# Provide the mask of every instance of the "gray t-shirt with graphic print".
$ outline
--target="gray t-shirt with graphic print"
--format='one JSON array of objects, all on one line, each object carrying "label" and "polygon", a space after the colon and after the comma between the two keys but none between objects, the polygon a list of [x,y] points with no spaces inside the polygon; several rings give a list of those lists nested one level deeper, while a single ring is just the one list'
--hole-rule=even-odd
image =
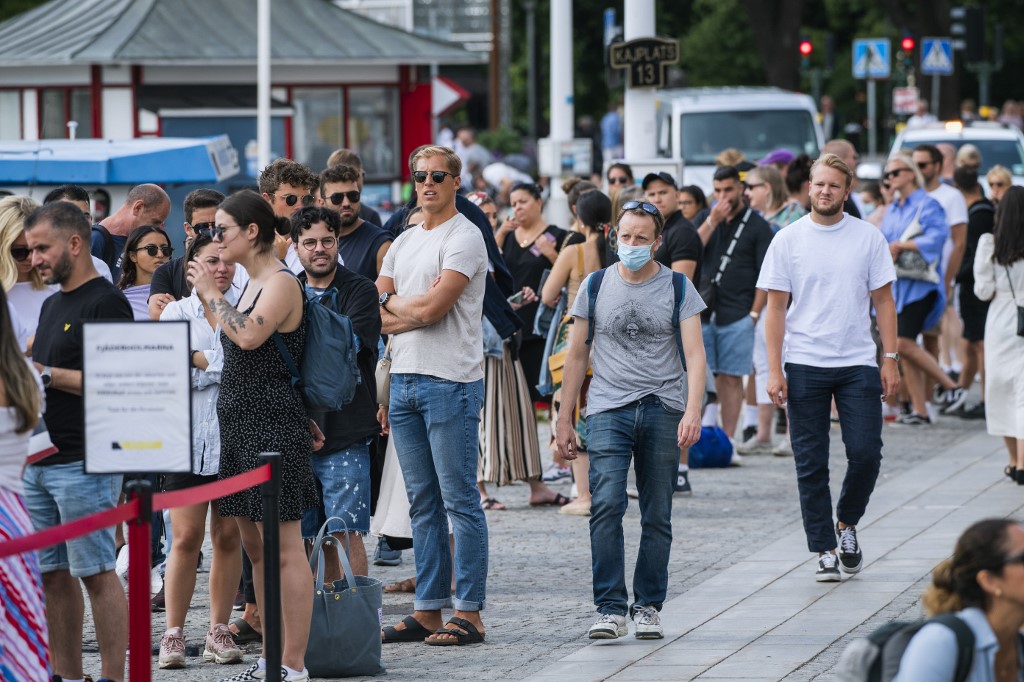
[{"label": "gray t-shirt with graphic print", "polygon": [[[619,264],[607,269],[595,305],[595,331],[591,349],[593,375],[587,396],[587,414],[591,415],[623,406],[650,395],[657,395],[669,409],[684,411],[687,397],[687,383],[671,323],[674,298],[671,270],[659,264],[659,273],[641,284],[627,283],[619,274]],[[683,320],[699,313],[707,307],[687,277],[685,283],[679,318]],[[588,287],[592,276],[588,276],[581,285],[570,313],[584,325],[589,318]]]}]

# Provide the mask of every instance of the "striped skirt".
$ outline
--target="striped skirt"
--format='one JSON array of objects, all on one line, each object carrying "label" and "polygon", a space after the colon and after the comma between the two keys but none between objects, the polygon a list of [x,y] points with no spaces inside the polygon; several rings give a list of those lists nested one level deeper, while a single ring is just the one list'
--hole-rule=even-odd
[{"label": "striped skirt", "polygon": [[[40,571],[36,552],[0,558],[0,680],[41,681],[50,679],[47,627]],[[32,533],[33,528],[21,496],[0,486],[0,543]]]},{"label": "striped skirt", "polygon": [[536,419],[528,384],[521,363],[512,359],[509,344],[505,343],[503,359],[485,357],[485,398],[479,434],[478,481],[500,485],[532,479],[539,479],[542,473]]}]

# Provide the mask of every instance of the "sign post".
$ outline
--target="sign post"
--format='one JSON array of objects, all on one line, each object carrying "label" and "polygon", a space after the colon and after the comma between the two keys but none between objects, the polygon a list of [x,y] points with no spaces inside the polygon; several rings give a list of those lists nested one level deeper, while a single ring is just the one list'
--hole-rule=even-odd
[{"label": "sign post", "polygon": [[954,71],[953,50],[953,43],[951,37],[925,37],[922,41],[920,72],[924,75],[932,75],[931,104],[931,113],[937,116],[940,104],[940,77],[952,75]]},{"label": "sign post", "polygon": [[665,86],[667,67],[679,61],[679,45],[678,40],[654,37],[656,38],[642,38],[620,43],[615,43],[610,46],[610,63],[613,68],[627,70],[628,88],[660,88]]},{"label": "sign post", "polygon": [[867,80],[868,130],[868,153],[874,156],[877,152],[877,102],[876,79],[889,79],[891,72],[891,44],[888,38],[870,38],[854,40],[852,69],[854,78]]}]

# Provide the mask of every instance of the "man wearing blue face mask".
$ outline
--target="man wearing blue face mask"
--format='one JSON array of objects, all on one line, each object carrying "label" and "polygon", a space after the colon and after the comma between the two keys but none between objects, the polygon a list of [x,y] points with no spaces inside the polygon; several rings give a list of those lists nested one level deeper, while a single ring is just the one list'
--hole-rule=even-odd
[{"label": "man wearing blue face mask", "polygon": [[[671,540],[671,505],[676,479],[679,449],[691,446],[700,436],[701,406],[705,383],[705,358],[699,313],[706,307],[689,279],[652,259],[661,242],[664,222],[657,206],[635,200],[625,203],[618,219],[618,262],[585,278],[570,312],[574,319],[563,374],[563,399],[556,426],[558,449],[566,460],[576,459],[577,446],[573,421],[574,408],[590,360],[593,370],[586,406],[592,499],[590,524],[594,599],[599,617],[588,633],[591,639],[613,639],[627,635],[626,613],[633,617],[637,639],[663,638],[659,614],[666,597]],[[636,470],[642,531],[633,584],[634,601],[630,607],[625,578],[622,519],[627,505],[626,480],[631,456]]]}]

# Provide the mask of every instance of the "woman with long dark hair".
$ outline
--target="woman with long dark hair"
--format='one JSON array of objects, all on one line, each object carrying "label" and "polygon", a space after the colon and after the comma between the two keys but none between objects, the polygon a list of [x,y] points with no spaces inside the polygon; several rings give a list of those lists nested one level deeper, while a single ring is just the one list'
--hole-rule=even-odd
[{"label": "woman with long dark hair", "polygon": [[162,228],[152,225],[144,225],[134,229],[128,236],[121,258],[121,270],[117,287],[122,290],[132,307],[136,320],[149,320],[148,303],[151,282],[153,275],[158,268],[169,260],[173,252],[168,235]]},{"label": "woman with long dark hair", "polygon": [[[579,292],[580,285],[588,275],[607,266],[608,260],[605,235],[611,220],[611,200],[600,191],[592,191],[580,196],[577,205],[577,215],[580,231],[585,237],[584,243],[568,245],[563,249],[554,265],[542,291],[542,299],[545,305],[555,307],[564,287],[567,294],[567,311],[571,308]],[[578,417],[576,423],[578,455],[571,465],[578,494],[576,499],[561,509],[560,513],[575,515],[589,515],[591,499],[589,484],[589,457],[586,450],[585,401],[587,381],[585,382],[578,405]],[[561,322],[552,350],[553,354],[564,351],[568,344],[568,336],[572,317],[567,315]],[[553,396],[556,407],[560,401],[560,387]]]},{"label": "woman with long dark hair", "polygon": [[[1024,680],[1020,664],[1024,654],[1019,630],[1024,624],[1024,528],[1013,519],[984,519],[969,527],[959,538],[952,556],[934,568],[932,581],[921,600],[929,616],[952,613],[971,629],[975,641],[971,667],[966,679],[971,682],[995,680],[1000,682]],[[928,623],[917,632],[906,647],[894,682],[954,681],[958,660],[957,637],[951,628],[941,623]]]},{"label": "woman with long dark hair", "polygon": [[1004,472],[1020,485],[1024,485],[1024,337],[1018,336],[1018,305],[1024,305],[1024,188],[1014,186],[1007,189],[997,208],[993,234],[983,234],[979,239],[974,260],[974,292],[979,299],[991,301],[985,323],[984,344],[986,425],[989,434],[1003,437],[1009,454],[1009,464]]},{"label": "woman with long dark hair", "polygon": [[[280,581],[282,602],[288,606],[282,611],[282,679],[307,681],[304,659],[312,613],[313,587],[300,527],[303,510],[317,506],[318,496],[310,461],[310,451],[323,446],[323,435],[308,419],[303,402],[291,384],[291,375],[272,336],[278,334],[297,366],[301,366],[305,343],[304,294],[296,278],[274,257],[274,240],[287,219],[274,216],[269,204],[252,190],[242,190],[227,198],[218,208],[213,233],[223,262],[242,265],[251,278],[237,305],[232,305],[218,286],[215,277],[197,261],[187,263],[187,278],[220,325],[224,359],[217,410],[221,436],[220,478],[225,479],[260,467],[262,452],[281,452],[280,529]],[[263,507],[259,489],[255,487],[220,499],[219,514],[236,519],[246,553],[251,558],[258,610],[263,613]],[[240,679],[263,679],[267,661],[262,657]]]},{"label": "woman with long dark hair", "polygon": [[[42,385],[20,348],[11,324],[6,295],[0,286],[0,544],[33,533],[33,527],[23,500],[22,471],[29,453],[29,440],[42,410]],[[50,678],[47,625],[38,557],[34,551],[0,558],[0,613],[4,614],[0,635],[0,678],[15,680],[37,680]]]}]

